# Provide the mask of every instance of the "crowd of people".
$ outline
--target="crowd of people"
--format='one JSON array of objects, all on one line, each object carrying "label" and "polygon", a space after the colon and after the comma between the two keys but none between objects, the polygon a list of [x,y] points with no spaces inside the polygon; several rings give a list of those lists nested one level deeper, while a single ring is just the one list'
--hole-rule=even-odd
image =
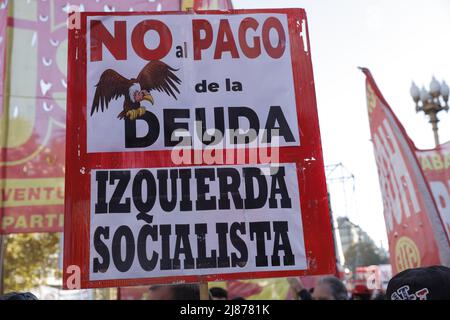
[{"label": "crowd of people", "polygon": [[[370,296],[364,296],[352,295],[341,280],[333,276],[326,276],[319,279],[314,288],[307,289],[298,277],[287,279],[294,294],[295,299],[300,300],[359,300],[363,299],[382,300],[450,300],[450,268],[443,266],[427,267],[404,270],[393,277],[389,282],[386,292],[377,291]],[[154,285],[149,288],[149,300],[200,300],[200,289],[198,284],[179,284],[177,285]],[[236,297],[229,299],[228,292],[224,288],[216,287],[209,288],[209,300],[246,300],[241,297]],[[28,292],[22,293],[13,292],[0,296],[0,300],[37,300],[37,297]]]},{"label": "crowd of people", "polygon": [[[305,288],[299,277],[287,279],[294,294],[295,299],[302,300],[450,300],[450,269],[443,266],[433,266],[430,267],[410,269],[400,272],[390,280],[386,292],[380,290],[376,290],[371,294],[353,294],[349,292],[343,282],[335,276],[326,276],[319,279],[314,288]],[[198,285],[192,284],[176,285],[154,286],[150,287],[150,299],[161,300],[197,300],[200,296]],[[228,292],[224,288],[214,287],[209,290],[210,300],[228,300]],[[231,300],[243,300],[242,296]]]}]

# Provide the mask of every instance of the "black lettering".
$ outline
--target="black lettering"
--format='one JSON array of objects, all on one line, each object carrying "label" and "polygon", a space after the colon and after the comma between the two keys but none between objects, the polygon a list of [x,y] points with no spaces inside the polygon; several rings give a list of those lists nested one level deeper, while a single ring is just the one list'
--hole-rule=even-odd
[{"label": "black lettering", "polygon": [[109,227],[97,227],[94,233],[94,247],[96,252],[101,256],[102,262],[100,262],[98,258],[93,258],[93,272],[96,273],[101,272],[105,272],[108,270],[110,262],[110,257],[108,248],[106,244],[102,241],[101,237],[103,236],[105,240],[109,240]]},{"label": "black lettering", "polygon": [[[119,272],[127,272],[131,267],[134,259],[135,253],[135,243],[132,231],[128,226],[120,226],[116,231],[113,238],[112,245],[112,255],[114,264]],[[122,261],[122,238],[126,239],[125,240],[125,257]]]},{"label": "black lettering", "polygon": [[181,192],[182,198],[180,202],[180,211],[191,211],[192,209],[192,202],[190,199],[190,186],[191,170],[189,169],[180,169],[179,172],[179,176],[181,180]]},{"label": "black lettering", "polygon": [[164,115],[163,113],[165,127],[164,131],[165,147],[171,147],[179,145],[181,141],[185,142],[189,141],[189,146],[191,143],[191,138],[181,137],[176,138],[177,134],[174,132],[182,130],[188,132],[189,127],[187,123],[183,123],[175,122],[175,118],[180,118],[189,119],[189,109],[164,109]]},{"label": "black lettering", "polygon": [[[276,194],[280,194],[281,198],[280,202],[281,208],[292,208],[292,202],[289,196],[285,180],[285,167],[280,166],[277,170],[276,174],[272,176],[271,191],[269,201],[269,208],[277,208],[277,203]],[[278,188],[276,187],[278,183]]]},{"label": "black lettering", "polygon": [[238,234],[238,230],[241,235],[246,235],[246,230],[245,223],[240,223],[236,222],[231,225],[230,230],[230,238],[232,245],[241,253],[239,258],[236,253],[231,253],[231,266],[234,267],[238,266],[243,268],[247,264],[248,258],[248,250],[245,242]]},{"label": "black lettering", "polygon": [[242,85],[242,83],[238,81],[233,81],[232,84],[232,91],[237,92],[241,91],[243,90]]},{"label": "black lettering", "polygon": [[202,80],[201,82],[196,84],[195,87],[195,91],[199,93],[203,93],[207,92],[207,82],[206,80]]},{"label": "black lettering", "polygon": [[[257,137],[259,132],[260,126],[257,114],[251,108],[245,107],[231,107],[228,109],[229,117],[229,125],[230,129],[235,132],[230,137],[230,143],[237,144],[248,144],[254,141]],[[237,130],[242,127],[239,122],[239,118],[245,118],[248,120],[250,129],[248,133],[242,133],[244,134],[237,133]]]},{"label": "black lettering", "polygon": [[158,255],[154,250],[151,259],[148,259],[147,252],[148,247],[147,246],[147,240],[150,235],[152,241],[157,241],[158,234],[157,233],[157,226],[144,225],[141,229],[138,235],[138,251],[137,249],[139,263],[143,270],[148,271],[153,271],[156,266],[158,259]]},{"label": "black lettering", "polygon": [[226,91],[231,91],[231,80],[228,78],[225,79],[226,85]]},{"label": "black lettering", "polygon": [[219,88],[219,84],[214,82],[210,83],[208,86],[208,90],[211,92],[217,92]]},{"label": "black lettering", "polygon": [[197,238],[197,242],[198,256],[196,259],[196,265],[197,269],[208,268],[217,268],[216,250],[211,250],[211,256],[209,257],[207,256],[206,249],[207,224],[195,224],[195,231]]},{"label": "black lettering", "polygon": [[177,58],[182,58],[184,55],[183,51],[183,47],[181,46],[176,46],[175,50],[176,48],[176,50],[175,54]]},{"label": "black lettering", "polygon": [[96,171],[97,191],[97,202],[95,205],[95,213],[98,214],[107,213],[108,207],[107,208],[106,195],[106,185],[108,178],[108,171]]},{"label": "black lettering", "polygon": [[[134,204],[137,210],[142,213],[146,213],[150,211],[153,207],[155,203],[156,199],[156,184],[155,179],[153,175],[149,170],[143,169],[138,172],[135,177],[133,181],[133,185],[132,189],[133,199]],[[146,196],[146,201],[144,202],[143,198],[142,189],[144,180],[145,182],[147,191]]]},{"label": "black lettering", "polygon": [[214,169],[206,168],[199,169],[195,169],[195,177],[197,180],[197,191],[196,210],[216,210],[216,197],[212,196],[210,199],[206,199],[206,194],[209,193],[209,186],[206,182],[207,177],[210,181],[214,181],[215,179]]},{"label": "black lettering", "polygon": [[227,239],[228,228],[228,224],[226,223],[217,223],[216,226],[216,231],[218,235],[218,240],[219,248],[218,253],[219,253],[218,257],[217,264],[219,268],[225,268],[230,267],[230,258],[228,254]]},{"label": "black lettering", "polygon": [[[244,179],[245,183],[245,193],[246,197],[244,203],[246,209],[255,209],[262,208],[265,204],[267,200],[268,192],[268,188],[266,178],[261,172],[260,168],[254,167],[243,168]],[[254,184],[253,184],[255,178],[258,185],[258,189],[259,193],[257,197],[255,195]]]},{"label": "black lettering", "polygon": [[171,190],[171,199],[169,202],[168,191],[168,170],[157,170],[157,176],[159,184],[159,195],[160,205],[163,210],[167,212],[171,212],[175,209],[177,202],[177,188],[178,170],[174,169],[170,170]]},{"label": "black lettering", "polygon": [[161,225],[160,227],[161,243],[161,253],[162,257],[160,260],[160,269],[163,270],[172,270],[172,260],[170,257],[170,241],[171,229],[171,225]]},{"label": "black lettering", "polygon": [[[134,120],[131,120],[126,117],[124,122],[125,126],[125,148],[142,148],[150,146],[155,143],[159,136],[160,131],[160,127],[159,122],[156,116],[152,112],[146,111],[144,115]],[[146,122],[148,127],[148,131],[146,135],[142,137],[137,137],[137,121],[141,121],[141,120]]]},{"label": "black lettering", "polygon": [[252,241],[256,240],[257,252],[256,256],[255,261],[257,267],[268,267],[268,258],[266,254],[265,247],[265,241],[266,239],[265,234],[267,234],[267,239],[269,240],[271,239],[270,230],[270,222],[250,222],[250,238]]},{"label": "black lettering", "polygon": [[279,251],[284,251],[284,255],[283,262],[285,266],[290,265],[295,265],[295,258],[292,252],[288,234],[288,225],[287,221],[273,221],[274,235],[274,243],[273,254],[271,258],[272,266],[280,266],[280,262]]},{"label": "black lettering", "polygon": [[[274,129],[278,130],[279,136],[282,136],[286,142],[295,142],[295,140],[291,130],[286,119],[280,106],[271,106],[269,110],[269,114],[268,115],[266,124],[265,129],[267,133],[267,141],[263,141],[271,144],[272,134],[272,130]],[[275,127],[276,123],[278,123],[279,127]]]},{"label": "black lettering", "polygon": [[[240,194],[239,190],[241,179],[241,177],[238,170],[233,168],[217,168],[217,175],[219,180],[219,184],[220,196],[218,203],[220,209],[230,209],[230,200],[227,194],[231,194],[236,209],[243,209],[243,200]],[[232,178],[230,182],[228,182],[228,178]]]},{"label": "black lettering", "polygon": [[195,110],[196,118],[196,122],[201,122],[201,130],[197,133],[199,140],[203,142],[203,144],[208,145],[215,145],[219,143],[223,140],[224,132],[225,132],[224,127],[225,126],[224,121],[224,107],[218,107],[214,109],[214,130],[216,130],[216,134],[219,135],[218,130],[220,133],[220,137],[223,139],[216,141],[216,137],[214,135],[210,135],[206,133],[207,129],[205,108],[199,108]]},{"label": "black lettering", "polygon": [[184,254],[185,257],[184,262],[184,269],[191,269],[195,268],[194,261],[190,244],[189,237],[189,224],[184,224],[182,225],[176,225],[175,228],[176,238],[175,251],[173,261],[173,269],[180,269],[181,263],[179,258],[180,254]]},{"label": "black lettering", "polygon": [[121,202],[129,182],[131,178],[130,170],[122,170],[118,171],[110,171],[110,177],[109,184],[114,186],[116,179],[118,182],[109,204],[109,213],[130,213],[131,210],[130,205],[130,198],[126,196],[124,204]]}]

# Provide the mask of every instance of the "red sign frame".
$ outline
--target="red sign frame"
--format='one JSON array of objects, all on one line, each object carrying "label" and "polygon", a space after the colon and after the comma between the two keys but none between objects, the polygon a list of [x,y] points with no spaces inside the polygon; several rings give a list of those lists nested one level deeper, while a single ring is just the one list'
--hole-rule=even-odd
[{"label": "red sign frame", "polygon": [[265,278],[325,274],[335,274],[335,258],[325,178],[310,52],[309,39],[306,38],[307,49],[301,37],[308,34],[308,30],[302,30],[302,21],[306,21],[306,12],[302,9],[256,9],[252,10],[196,11],[195,15],[213,14],[250,14],[263,13],[286,14],[288,20],[296,104],[300,138],[302,145],[298,147],[280,147],[280,163],[296,163],[301,201],[302,219],[308,266],[308,270],[257,272],[205,275],[111,280],[89,281],[90,201],[90,170],[101,168],[115,169],[126,168],[151,168],[176,166],[171,162],[171,150],[159,151],[131,152],[87,153],[86,106],[87,93],[85,85],[74,85],[86,83],[86,36],[88,16],[111,15],[119,15],[123,16],[134,15],[193,14],[184,12],[165,12],[161,13],[137,12],[111,13],[81,13],[81,28],[69,31],[68,85],[66,172],[65,224],[64,271],[64,288],[68,287],[67,283],[72,275],[69,266],[79,266],[81,273],[81,288],[132,286],[159,283],[215,281],[239,279]]}]

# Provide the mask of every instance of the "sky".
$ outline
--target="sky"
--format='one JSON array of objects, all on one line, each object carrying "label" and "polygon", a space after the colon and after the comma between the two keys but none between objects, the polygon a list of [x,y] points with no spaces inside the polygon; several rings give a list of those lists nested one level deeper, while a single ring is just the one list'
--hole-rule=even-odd
[{"label": "sky", "polygon": [[[385,98],[418,148],[434,148],[433,132],[424,113],[417,114],[409,92],[412,80],[428,89],[432,76],[450,83],[450,0],[296,0],[233,0],[235,9],[252,8],[305,8],[307,15],[322,143],[325,165],[341,164],[356,177],[338,185],[335,181],[329,185],[334,216],[347,216],[369,234],[376,243],[388,247],[386,231],[383,214],[383,207],[367,114],[364,76],[356,67],[361,66],[369,68]],[[441,144],[450,140],[450,116],[443,111],[440,115],[439,131]]]}]

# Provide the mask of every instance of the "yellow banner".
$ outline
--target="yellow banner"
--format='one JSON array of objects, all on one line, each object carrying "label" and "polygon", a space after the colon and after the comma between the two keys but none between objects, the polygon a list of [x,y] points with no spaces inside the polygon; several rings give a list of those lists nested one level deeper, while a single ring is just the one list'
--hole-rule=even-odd
[{"label": "yellow banner", "polygon": [[14,179],[0,180],[0,194],[2,207],[6,208],[10,207],[31,206],[56,205],[64,205],[64,178],[40,178],[38,179]]},{"label": "yellow banner", "polygon": [[57,232],[63,228],[64,224],[64,217],[63,212],[49,213],[30,214],[26,212],[20,212],[20,210],[17,210],[15,215],[11,215],[3,216],[0,222],[0,229],[7,231],[7,233],[41,232],[45,229],[45,232]]}]

